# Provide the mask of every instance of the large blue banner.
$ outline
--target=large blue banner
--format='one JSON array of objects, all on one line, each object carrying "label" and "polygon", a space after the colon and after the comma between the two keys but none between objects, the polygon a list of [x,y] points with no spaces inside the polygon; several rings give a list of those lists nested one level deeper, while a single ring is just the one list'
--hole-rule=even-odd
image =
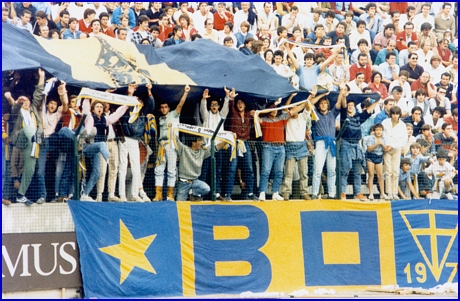
[{"label": "large blue banner", "polygon": [[457,281],[457,227],[458,207],[456,202],[444,200],[426,200],[364,203],[351,201],[322,200],[306,202],[253,202],[219,203],[208,202],[110,203],[69,202],[76,229],[82,275],[86,297],[93,298],[191,296],[214,294],[238,294],[246,291],[259,292],[290,292],[300,289],[331,288],[343,290],[395,284],[406,286],[429,288],[441,283]]}]

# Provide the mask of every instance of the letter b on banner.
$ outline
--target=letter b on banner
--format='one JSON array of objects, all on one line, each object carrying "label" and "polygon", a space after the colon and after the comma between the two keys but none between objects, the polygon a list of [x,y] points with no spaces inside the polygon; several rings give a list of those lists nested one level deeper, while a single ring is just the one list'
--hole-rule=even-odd
[{"label": "letter b on banner", "polygon": [[211,289],[215,293],[235,294],[247,291],[261,292],[267,289],[271,281],[271,265],[266,255],[259,251],[268,239],[268,221],[264,212],[258,208],[249,205],[233,206],[204,206],[191,206],[193,233],[195,264],[195,284],[196,294],[209,294]]}]

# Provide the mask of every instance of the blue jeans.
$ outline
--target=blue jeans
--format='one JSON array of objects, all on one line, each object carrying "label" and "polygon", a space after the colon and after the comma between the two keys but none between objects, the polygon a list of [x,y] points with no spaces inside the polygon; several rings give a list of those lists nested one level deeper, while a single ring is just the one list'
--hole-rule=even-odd
[{"label": "blue jeans", "polygon": [[200,180],[196,179],[191,182],[191,183],[187,181],[185,182],[180,179],[179,179],[176,184],[177,188],[177,193],[176,200],[179,201],[186,201],[188,197],[189,190],[192,189],[192,194],[196,196],[202,196],[207,194],[210,192],[210,188],[208,184]]},{"label": "blue jeans", "polygon": [[105,142],[97,142],[97,143],[86,145],[83,151],[84,154],[91,159],[92,168],[92,172],[88,181],[84,189],[84,193],[88,195],[96,184],[100,176],[100,157],[99,152],[107,162],[110,154],[108,150],[107,146]]},{"label": "blue jeans", "polygon": [[74,159],[72,154],[66,153],[60,153],[57,163],[56,167],[55,180],[55,191],[59,197],[66,197],[69,195],[74,193],[74,181],[73,177],[74,171]]},{"label": "blue jeans", "polygon": [[312,179],[312,194],[318,196],[321,177],[322,172],[325,161],[327,162],[327,178],[328,192],[329,196],[335,196],[336,192],[336,184],[335,186],[336,176],[335,172],[336,164],[336,158],[332,156],[331,150],[325,148],[325,142],[319,139],[316,143],[314,154],[313,181]]},{"label": "blue jeans", "polygon": [[[361,147],[356,143],[350,143],[342,139],[342,143],[340,147],[340,159],[341,171],[340,169],[341,177],[341,192],[346,193],[347,181],[350,170],[352,170],[354,179],[353,185],[353,189],[354,195],[358,195],[361,191],[361,169],[363,160],[362,157],[362,152],[359,148]],[[356,153],[361,151],[361,154]]]},{"label": "blue jeans", "polygon": [[45,138],[40,146],[38,162],[38,169],[37,173],[39,196],[40,198],[44,198],[46,201],[47,194],[45,180],[45,175],[46,165],[47,155],[50,150],[50,143],[49,145],[50,140],[49,138]]},{"label": "blue jeans", "polygon": [[[223,166],[224,164],[228,164],[230,162],[225,161],[224,163],[224,157],[228,157],[223,155],[227,151],[223,149],[219,150],[221,151],[215,152],[216,166],[216,193],[220,193],[224,196],[224,192],[221,193],[221,185],[223,172]],[[207,157],[203,162],[201,173],[199,180],[206,182],[207,182],[207,177],[211,172],[210,167],[211,169],[211,157]],[[229,156],[227,159],[229,160]]]},{"label": "blue jeans", "polygon": [[263,143],[262,148],[262,163],[260,183],[260,192],[267,192],[268,188],[268,182],[271,170],[274,169],[274,179],[272,187],[272,192],[279,192],[280,187],[283,179],[284,172],[285,150],[284,145],[273,145],[269,143]]},{"label": "blue jeans", "polygon": [[224,181],[223,186],[223,194],[227,196],[231,195],[233,188],[234,180],[237,172],[238,162],[241,169],[242,179],[246,186],[244,193],[243,191],[243,196],[245,199],[247,195],[253,193],[254,179],[254,175],[252,163],[252,154],[249,143],[248,141],[244,141],[246,152],[247,153],[243,153],[243,157],[236,156],[230,163],[228,175]]}]

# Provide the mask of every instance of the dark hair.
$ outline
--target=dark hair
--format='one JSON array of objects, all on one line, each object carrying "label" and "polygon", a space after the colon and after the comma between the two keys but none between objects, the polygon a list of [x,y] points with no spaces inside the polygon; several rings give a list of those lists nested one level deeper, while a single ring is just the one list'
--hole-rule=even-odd
[{"label": "dark hair", "polygon": [[104,17],[110,18],[109,14],[106,12],[101,12],[99,15],[99,19],[102,19]]},{"label": "dark hair", "polygon": [[284,57],[284,52],[280,50],[276,50],[273,54],[274,58],[275,56],[279,56]]},{"label": "dark hair", "polygon": [[356,28],[357,28],[361,25],[365,25],[366,27],[366,22],[365,21],[360,19],[361,20],[358,20],[356,24]]},{"label": "dark hair", "polygon": [[407,43],[407,47],[409,47],[413,45],[417,46],[417,44],[413,41],[411,41]]},{"label": "dark hair", "polygon": [[287,32],[287,28],[283,26],[279,26],[277,29],[277,33],[278,37],[285,29]]},{"label": "dark hair", "polygon": [[403,88],[400,86],[394,86],[391,92],[393,94],[395,92],[401,93],[403,92]]},{"label": "dark hair", "polygon": [[412,114],[413,114],[417,111],[421,111],[419,112],[423,113],[423,111],[421,107],[420,106],[416,106],[412,108],[411,113]]},{"label": "dark hair", "polygon": [[392,101],[395,102],[395,100],[393,98],[389,97],[390,98],[386,98],[384,101],[384,105],[388,105],[388,102]]},{"label": "dark hair", "polygon": [[160,33],[160,29],[159,26],[155,25],[154,25],[150,27],[150,32],[152,33],[154,31],[158,32],[159,33]]},{"label": "dark hair", "polygon": [[47,17],[46,13],[42,10],[40,10],[36,12],[35,16],[42,19]]},{"label": "dark hair", "polygon": [[367,46],[369,46],[369,44],[367,40],[365,39],[360,39],[357,44],[358,46],[362,46],[360,45],[365,44]]},{"label": "dark hair", "polygon": [[398,106],[394,106],[390,108],[389,115],[391,116],[393,114],[397,114],[401,115],[402,111],[401,113],[401,108]]},{"label": "dark hair", "polygon": [[64,8],[64,10],[60,12],[59,16],[62,17],[65,15],[69,15],[70,17],[70,13],[66,10]]},{"label": "dark hair", "polygon": [[444,123],[443,123],[441,127],[443,129],[441,130],[445,130],[449,125],[452,125],[450,123],[446,122]]},{"label": "dark hair", "polygon": [[421,89],[417,89],[419,90],[416,90],[415,95],[416,99],[419,95],[423,95],[426,96],[426,94],[425,90]]},{"label": "dark hair", "polygon": [[394,52],[387,52],[386,56],[386,60],[387,60],[392,56],[396,57],[396,53]]},{"label": "dark hair", "polygon": [[[185,14],[181,14],[179,17],[179,22],[181,18],[182,19],[183,19],[187,21],[187,26],[191,25],[190,24],[190,20],[189,16]],[[188,2],[183,2],[186,3],[188,4]]]},{"label": "dark hair", "polygon": [[101,25],[101,21],[100,20],[95,18],[95,19],[92,20],[90,24],[91,24],[91,28],[93,25],[93,24],[97,22]]},{"label": "dark hair", "polygon": [[369,11],[371,7],[377,8],[376,4],[372,2],[370,3],[368,3],[365,8],[366,11]]},{"label": "dark hair", "polygon": [[452,77],[450,73],[449,72],[445,72],[441,74],[441,77],[444,76],[448,77],[450,79]]},{"label": "dark hair", "polygon": [[89,15],[93,14],[95,15],[96,13],[94,9],[88,8],[84,11],[83,18],[86,19]]},{"label": "dark hair", "polygon": [[231,22],[226,22],[225,21],[224,26],[228,26],[230,29],[231,32],[233,29],[233,23]]},{"label": "dark hair", "polygon": [[225,37],[223,41],[223,45],[224,44],[229,41],[232,41],[233,43],[233,38],[228,36],[229,37]]},{"label": "dark hair", "polygon": [[383,78],[382,74],[378,71],[376,71],[372,73],[371,78],[371,82],[375,82],[374,81],[375,76],[380,75],[381,78],[383,79]]},{"label": "dark hair", "polygon": [[394,24],[390,23],[386,25],[385,24],[384,31],[388,29],[391,29],[396,30],[396,26],[395,28]]},{"label": "dark hair", "polygon": [[316,58],[315,57],[313,53],[307,52],[304,56],[304,60],[308,59],[306,58],[312,59]]},{"label": "dark hair", "polygon": [[179,25],[175,25],[172,32],[174,34],[176,34],[179,29],[181,29],[183,28]]},{"label": "dark hair", "polygon": [[325,18],[330,17],[335,18],[335,12],[331,9],[330,9],[326,12],[325,17]]},{"label": "dark hair", "polygon": [[29,14],[32,15],[31,11],[26,9],[24,9],[21,14],[21,17],[27,15],[25,14]]},{"label": "dark hair", "polygon": [[249,43],[254,41],[255,39],[251,37],[247,37],[246,39],[245,37],[244,44],[245,45],[249,44]]},{"label": "dark hair", "polygon": [[381,128],[383,131],[384,127],[381,123],[376,123],[378,124],[374,124],[371,129],[372,130],[376,130],[374,129]]},{"label": "dark hair", "polygon": [[56,29],[51,29],[49,32],[49,37],[51,38],[54,33],[58,33],[60,39],[61,37],[59,31]]},{"label": "dark hair", "polygon": [[368,55],[366,53],[362,52],[360,53],[359,53],[358,57],[358,61],[360,57],[366,57],[367,59]]},{"label": "dark hair", "polygon": [[77,22],[78,24],[78,19],[74,17],[70,17],[69,20],[69,24],[73,22]]},{"label": "dark hair", "polygon": [[409,158],[402,158],[400,162],[400,168],[404,167],[402,166],[405,165],[412,165],[411,159]]},{"label": "dark hair", "polygon": [[147,21],[147,22],[149,21],[149,17],[146,16],[146,15],[143,15],[139,16],[138,20],[138,24],[142,24],[142,23]]},{"label": "dark hair", "polygon": [[443,116],[444,116],[446,112],[445,113],[445,108],[440,106],[436,106],[433,110],[433,114],[436,111],[440,113],[441,116],[439,117],[443,118]]},{"label": "dark hair", "polygon": [[458,108],[454,108],[451,113],[453,117],[454,116],[458,116]]},{"label": "dark hair", "polygon": [[430,30],[432,29],[432,25],[430,23],[426,22],[425,22],[421,24],[421,31],[426,30]]},{"label": "dark hair", "polygon": [[406,26],[410,26],[414,27],[414,24],[413,23],[409,21],[410,22],[406,22],[403,27],[405,30],[406,28]]}]

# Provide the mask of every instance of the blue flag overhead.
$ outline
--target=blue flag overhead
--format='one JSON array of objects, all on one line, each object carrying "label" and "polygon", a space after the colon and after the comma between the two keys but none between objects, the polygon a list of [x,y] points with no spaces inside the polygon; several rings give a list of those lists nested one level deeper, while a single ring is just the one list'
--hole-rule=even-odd
[{"label": "blue flag overhead", "polygon": [[48,40],[32,35],[10,24],[2,24],[2,71],[10,70],[29,69],[41,67],[53,75],[71,85],[85,87],[106,89],[112,87],[125,87],[133,81],[143,85],[149,80],[160,88],[189,85],[222,90],[224,86],[233,87],[239,92],[246,93],[254,97],[272,99],[289,96],[295,90],[286,79],[280,76],[258,56],[247,56],[239,52],[207,40],[184,43],[180,45],[157,49],[146,45],[138,45],[115,39],[102,34],[94,38],[71,40]]}]

